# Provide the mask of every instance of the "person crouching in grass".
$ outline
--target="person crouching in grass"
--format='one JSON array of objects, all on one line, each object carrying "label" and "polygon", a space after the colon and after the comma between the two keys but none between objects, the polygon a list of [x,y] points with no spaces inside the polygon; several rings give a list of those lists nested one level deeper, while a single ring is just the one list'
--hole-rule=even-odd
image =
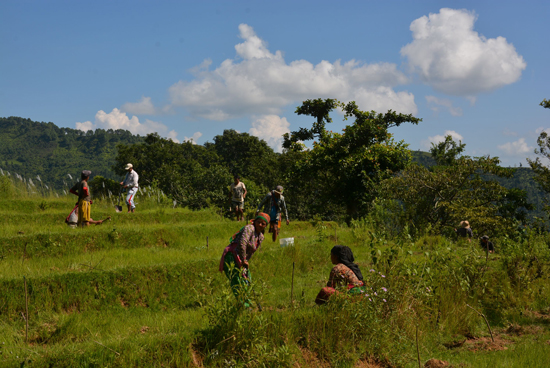
[{"label": "person crouching in grass", "polygon": [[315,303],[319,305],[325,304],[336,291],[336,288],[346,288],[349,294],[354,294],[361,293],[364,289],[363,277],[358,265],[354,263],[354,257],[352,251],[349,247],[341,245],[336,245],[331,250],[331,262],[335,265],[331,270],[327,284],[327,286],[321,289],[316,298]]},{"label": "person crouching in grass", "polygon": [[87,170],[83,170],[81,174],[81,181],[77,183],[71,188],[69,192],[78,196],[78,226],[88,227],[90,223],[98,225],[102,224],[106,220],[94,221],[91,217],[91,204],[93,203],[91,199],[91,194],[89,189],[88,182],[92,171]]},{"label": "person crouching in grass", "polygon": [[264,232],[267,225],[270,221],[270,216],[264,213],[259,213],[251,223],[246,225],[231,237],[230,244],[224,250],[220,262],[219,271],[224,273],[230,281],[232,291],[238,300],[242,300],[243,304],[245,308],[250,308],[251,304],[248,287],[251,280],[251,275],[249,269],[249,262],[252,256],[260,246],[264,239]]}]

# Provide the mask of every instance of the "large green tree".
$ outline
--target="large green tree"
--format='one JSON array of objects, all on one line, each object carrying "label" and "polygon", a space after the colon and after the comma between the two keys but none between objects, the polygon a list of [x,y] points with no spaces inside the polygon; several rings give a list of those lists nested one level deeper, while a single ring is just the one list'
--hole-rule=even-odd
[{"label": "large green tree", "polygon": [[[550,137],[547,132],[542,131],[537,140],[538,148],[534,151],[537,156],[534,160],[527,158],[529,164],[535,175],[535,180],[540,186],[542,190],[548,194],[550,191],[550,170],[545,164],[550,158]],[[545,108],[550,108],[550,101],[545,99],[539,104]],[[546,211],[550,213],[550,204],[547,198],[545,205]]]},{"label": "large green tree", "polygon": [[281,174],[278,160],[278,156],[268,144],[264,140],[246,133],[240,133],[234,130],[224,130],[223,134],[214,137],[214,143],[206,143],[205,147],[214,150],[222,163],[227,167],[232,174],[240,175],[241,178],[251,180],[260,185],[266,188],[272,188],[279,184]]},{"label": "large green tree", "polygon": [[[418,124],[421,120],[411,115],[398,114],[390,110],[384,114],[360,110],[354,101],[344,104],[332,99],[306,100],[296,111],[297,114],[311,116],[315,118],[311,129],[304,128],[284,135],[284,146],[287,155],[292,155],[292,160],[287,175],[287,180],[293,192],[289,194],[294,198],[310,201],[298,207],[309,208],[305,215],[321,214],[327,216],[338,216],[344,210],[348,217],[357,217],[366,213],[371,202],[378,194],[380,181],[405,168],[411,161],[411,155],[404,141],[396,142],[388,130],[404,123]],[[345,120],[354,119],[353,123],[347,126],[342,133],[335,133],[326,129],[326,124],[331,123],[330,112],[338,107],[343,110]],[[307,150],[301,141],[313,141],[313,147]]]},{"label": "large green tree", "polygon": [[395,177],[387,180],[383,184],[385,198],[397,200],[402,204],[407,220],[418,229],[429,227],[437,231],[452,232],[461,220],[468,220],[479,234],[486,233],[491,234],[509,231],[515,226],[515,220],[525,221],[526,210],[532,209],[532,205],[527,203],[525,191],[517,189],[508,189],[499,184],[495,177],[511,178],[514,173],[514,169],[500,167],[498,157],[476,157],[462,156],[465,145],[460,142],[454,144],[451,136],[447,136],[443,142],[432,145],[431,153],[438,165],[428,168],[415,164],[409,166]]},{"label": "large green tree", "polygon": [[229,169],[221,161],[216,152],[205,147],[188,142],[179,144],[167,139],[161,138],[158,134],[154,133],[147,136],[144,143],[131,145],[118,145],[117,165],[112,168],[121,175],[125,174],[123,168],[125,163],[131,162],[140,176],[140,185],[155,185],[181,205],[196,209],[212,206],[221,207],[227,202],[227,189],[232,179]]}]

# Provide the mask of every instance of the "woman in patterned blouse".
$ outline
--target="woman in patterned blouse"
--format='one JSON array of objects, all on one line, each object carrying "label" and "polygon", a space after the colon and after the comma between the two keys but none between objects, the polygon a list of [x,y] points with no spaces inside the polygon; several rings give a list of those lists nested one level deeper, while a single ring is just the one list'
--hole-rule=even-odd
[{"label": "woman in patterned blouse", "polygon": [[250,281],[249,262],[253,254],[260,246],[264,239],[264,232],[266,227],[270,220],[270,216],[264,213],[259,213],[251,223],[245,226],[232,236],[230,240],[230,244],[225,248],[220,261],[219,272],[223,271],[231,283],[232,290],[237,299],[243,297],[243,304],[247,309],[252,305],[249,299],[247,287]]},{"label": "woman in patterned blouse", "polygon": [[326,303],[332,294],[336,293],[336,288],[340,288],[345,287],[350,293],[354,293],[360,290],[363,285],[363,277],[358,265],[354,263],[354,257],[350,248],[346,246],[336,245],[331,250],[331,261],[334,265],[330,273],[328,282],[326,287],[322,288],[317,297],[315,302],[320,305]]}]

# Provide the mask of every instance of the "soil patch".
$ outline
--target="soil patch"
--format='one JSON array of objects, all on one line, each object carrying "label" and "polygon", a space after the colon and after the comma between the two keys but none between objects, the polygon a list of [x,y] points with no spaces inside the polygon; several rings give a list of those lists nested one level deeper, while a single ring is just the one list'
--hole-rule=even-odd
[{"label": "soil patch", "polygon": [[431,358],[433,359],[428,360],[424,365],[425,368],[450,368],[451,366],[448,362],[441,360],[435,359]]},{"label": "soil patch", "polygon": [[513,342],[503,339],[500,336],[496,335],[494,341],[494,343],[490,337],[481,337],[477,338],[469,339],[464,343],[464,347],[471,351],[499,351],[508,349],[507,345],[509,345]]}]

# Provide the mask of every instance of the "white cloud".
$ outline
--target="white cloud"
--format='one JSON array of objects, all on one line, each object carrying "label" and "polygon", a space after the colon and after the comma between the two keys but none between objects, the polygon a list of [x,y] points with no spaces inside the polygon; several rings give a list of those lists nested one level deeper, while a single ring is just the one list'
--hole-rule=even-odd
[{"label": "white cloud", "polygon": [[145,135],[149,133],[156,132],[163,136],[167,135],[175,141],[176,141],[177,132],[173,131],[168,132],[167,125],[147,119],[142,124],[136,116],[128,117],[126,113],[114,108],[109,114],[101,110],[96,113],[94,124],[90,121],[83,122],[77,122],[75,125],[77,129],[85,131],[90,130],[94,130],[98,128],[105,129],[120,129],[127,130],[134,134]]},{"label": "white cloud", "polygon": [[131,102],[126,103],[121,106],[121,111],[123,111],[131,114],[142,115],[154,115],[156,111],[150,97],[143,97],[139,102],[135,103],[129,103]]},{"label": "white cloud", "polygon": [[449,111],[451,115],[456,116],[461,116],[464,114],[463,113],[462,109],[458,107],[454,107],[452,101],[451,101],[447,99],[441,99],[434,96],[426,96],[427,101],[430,106],[431,110],[437,113],[440,111],[441,107],[445,107]]},{"label": "white cloud", "polygon": [[172,130],[168,133],[167,138],[170,139],[176,143],[180,143],[180,141],[176,138],[178,134],[175,130]]},{"label": "white cloud", "polygon": [[242,23],[239,28],[243,42],[235,46],[237,58],[224,60],[215,70],[209,70],[212,63],[208,58],[200,65],[192,69],[195,79],[191,81],[180,81],[169,88],[172,105],[186,108],[192,115],[214,120],[223,120],[251,114],[279,115],[283,107],[310,98],[337,98],[343,101],[355,100],[361,109],[385,112],[389,109],[405,113],[418,113],[412,92],[394,91],[395,87],[409,83],[409,79],[391,63],[366,64],[353,60],[343,63],[339,60],[333,63],[322,61],[316,65],[304,60],[297,60],[286,64],[281,51],[270,52],[265,41],[259,38],[251,27]]},{"label": "white cloud", "polygon": [[499,149],[503,151],[506,155],[513,156],[519,156],[523,157],[527,154],[533,153],[533,147],[529,146],[525,141],[525,138],[521,138],[514,142],[509,142],[498,146]]},{"label": "white cloud", "polygon": [[423,80],[437,90],[448,94],[469,97],[472,102],[476,94],[493,90],[517,81],[526,67],[523,57],[516,52],[515,47],[502,37],[488,39],[473,30],[476,17],[474,12],[444,8],[437,14],[432,14],[416,19],[411,23],[410,28],[413,34],[413,42],[401,48],[401,54],[407,57],[410,67],[419,74]]},{"label": "white cloud", "polygon": [[508,136],[518,136],[518,133],[510,130],[511,129],[505,128],[502,133],[503,135]]},{"label": "white cloud", "polygon": [[253,117],[253,119],[249,133],[262,139],[277,152],[282,152],[282,144],[283,140],[282,135],[289,132],[290,123],[288,122],[286,118],[275,115],[264,115],[257,117]]},{"label": "white cloud", "polygon": [[190,142],[194,144],[197,144],[198,139],[203,135],[201,132],[195,132],[192,137],[184,137],[184,142]]},{"label": "white cloud", "polygon": [[421,143],[422,147],[428,150],[431,148],[432,143],[435,144],[445,141],[445,137],[449,135],[453,138],[454,141],[463,141],[463,136],[455,131],[450,130],[446,130],[443,135],[437,135],[430,137],[429,136],[427,140],[423,140]]}]

